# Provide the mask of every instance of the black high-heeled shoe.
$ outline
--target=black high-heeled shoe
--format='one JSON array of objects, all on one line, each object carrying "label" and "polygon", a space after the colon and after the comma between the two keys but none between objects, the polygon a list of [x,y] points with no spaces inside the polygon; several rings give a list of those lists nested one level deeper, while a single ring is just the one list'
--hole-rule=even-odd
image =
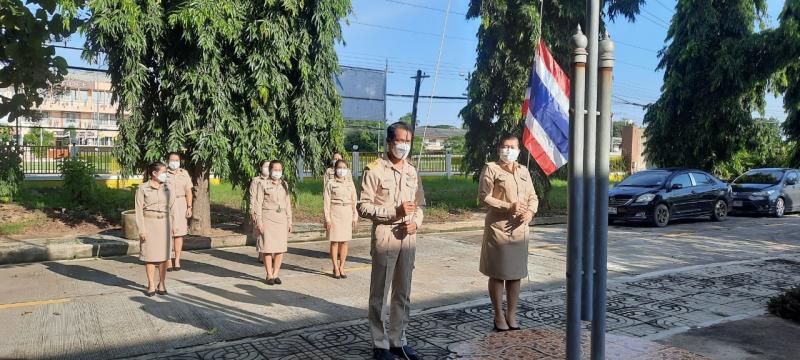
[{"label": "black high-heeled shoe", "polygon": [[508,329],[501,329],[497,326],[495,322],[493,320],[493,330],[496,332],[505,332],[511,330],[510,328]]},{"label": "black high-heeled shoe", "polygon": [[156,293],[156,291],[151,291],[153,292],[147,291],[146,290],[144,294],[148,297],[153,297]]},{"label": "black high-heeled shoe", "polygon": [[167,295],[168,293],[165,287],[164,290],[158,290],[158,287],[157,290],[155,292],[156,294],[161,295]]}]

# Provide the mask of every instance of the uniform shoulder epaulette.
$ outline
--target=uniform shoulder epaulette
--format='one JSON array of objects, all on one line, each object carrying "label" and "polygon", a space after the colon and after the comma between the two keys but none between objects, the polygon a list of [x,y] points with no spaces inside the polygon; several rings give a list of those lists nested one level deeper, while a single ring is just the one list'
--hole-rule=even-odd
[{"label": "uniform shoulder epaulette", "polygon": [[381,158],[377,158],[365,166],[365,169],[368,170],[372,170],[377,169],[380,165]]}]

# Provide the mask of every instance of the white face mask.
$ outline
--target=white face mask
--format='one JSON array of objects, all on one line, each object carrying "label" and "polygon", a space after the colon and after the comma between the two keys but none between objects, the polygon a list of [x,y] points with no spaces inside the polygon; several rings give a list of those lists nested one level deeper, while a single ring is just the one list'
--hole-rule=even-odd
[{"label": "white face mask", "polygon": [[395,145],[392,149],[392,154],[397,158],[403,160],[409,155],[411,149],[411,145],[408,143],[400,143]]},{"label": "white face mask", "polygon": [[161,183],[165,183],[167,179],[167,175],[166,173],[162,173],[157,176],[157,180]]},{"label": "white face mask", "polygon": [[277,180],[281,179],[282,175],[282,172],[279,172],[273,171],[270,175],[273,180]]},{"label": "white face mask", "polygon": [[349,170],[344,168],[339,168],[337,169],[336,170],[336,175],[339,177],[344,177],[348,176],[349,172]]},{"label": "white face mask", "polygon": [[263,167],[261,170],[262,175],[265,176],[269,176],[269,168],[267,167]]},{"label": "white face mask", "polygon": [[168,165],[171,170],[176,170],[180,168],[180,161],[169,161]]},{"label": "white face mask", "polygon": [[511,163],[516,161],[520,153],[520,149],[508,148],[504,148],[500,150],[500,160],[506,163]]}]

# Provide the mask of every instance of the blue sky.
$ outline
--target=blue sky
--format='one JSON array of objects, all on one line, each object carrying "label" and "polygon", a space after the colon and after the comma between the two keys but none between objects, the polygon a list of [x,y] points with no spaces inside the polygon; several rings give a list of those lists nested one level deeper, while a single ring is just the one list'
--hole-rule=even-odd
[{"label": "blue sky", "polygon": [[[341,64],[362,67],[382,69],[388,63],[389,70],[387,92],[397,94],[413,94],[414,82],[411,78],[419,68],[432,77],[423,81],[421,95],[431,94],[436,81],[436,96],[463,96],[466,90],[466,74],[474,68],[476,36],[479,21],[464,19],[469,0],[452,0],[438,78],[433,78],[448,0],[352,0],[353,11],[343,29],[345,43],[337,46]],[[614,119],[628,118],[640,124],[644,114],[641,107],[624,103],[651,103],[659,97],[663,73],[655,70],[658,61],[656,51],[663,47],[669,22],[674,12],[675,0],[648,0],[637,23],[628,23],[621,19],[609,25],[609,32],[617,45],[614,85]],[[421,99],[419,106],[419,120],[421,125],[447,124],[457,126],[462,125],[457,113],[465,105],[465,100],[435,100]],[[392,121],[411,111],[411,99],[390,97],[387,106],[388,119]],[[785,116],[781,101],[768,93],[766,115],[783,120]],[[783,0],[768,0],[769,15],[773,25],[783,5]],[[77,51],[59,50],[61,54],[66,56],[71,65],[86,66],[77,56]],[[74,39],[70,45],[81,46],[83,39]]]}]

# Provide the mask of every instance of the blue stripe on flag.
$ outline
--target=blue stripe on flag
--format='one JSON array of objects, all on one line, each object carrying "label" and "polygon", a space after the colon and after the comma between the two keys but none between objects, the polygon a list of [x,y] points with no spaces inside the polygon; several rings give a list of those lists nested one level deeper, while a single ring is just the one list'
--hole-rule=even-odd
[{"label": "blue stripe on flag", "polygon": [[559,152],[566,158],[568,157],[569,131],[568,117],[567,112],[560,108],[559,104],[549,92],[537,73],[531,78],[531,100],[529,103],[529,110],[556,146]]}]

